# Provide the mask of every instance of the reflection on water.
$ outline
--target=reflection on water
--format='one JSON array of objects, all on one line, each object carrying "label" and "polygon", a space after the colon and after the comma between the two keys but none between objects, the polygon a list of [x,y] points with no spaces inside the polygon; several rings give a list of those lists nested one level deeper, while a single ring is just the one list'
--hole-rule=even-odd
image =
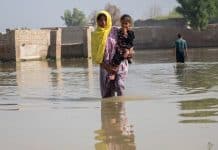
[{"label": "reflection on water", "polygon": [[[194,51],[190,50],[190,62],[186,63],[186,65],[176,65],[168,62],[174,62],[174,59],[172,51],[162,51],[152,50],[154,51],[136,52],[138,53],[135,58],[135,64],[130,65],[129,78],[128,76],[126,92],[128,96],[137,95],[151,97],[154,99],[162,99],[165,97],[169,98],[170,96],[174,99],[182,95],[188,96],[207,93],[213,94],[212,98],[218,91],[218,57],[213,56],[218,53],[217,51],[205,50],[198,50]],[[81,59],[72,59],[74,60],[51,61],[37,61],[14,63],[0,64],[0,94],[3,99],[17,100],[18,99],[46,99],[50,100],[55,99],[79,99],[82,97],[100,97],[98,71],[98,67],[92,64],[91,60]],[[193,61],[200,61],[198,62],[192,62]]]},{"label": "reflection on water", "polygon": [[208,150],[212,150],[214,145],[213,144],[209,142],[208,145]]},{"label": "reflection on water", "polygon": [[217,120],[212,117],[217,116],[218,116],[218,99],[204,99],[202,100],[197,100],[187,101],[183,101],[179,102],[180,104],[181,110],[182,110],[185,112],[180,114],[181,117],[185,118],[185,119],[179,122],[184,123],[213,123],[218,122],[218,120]]},{"label": "reflection on water", "polygon": [[136,148],[134,141],[134,137],[133,126],[128,123],[128,119],[126,113],[125,107],[125,103],[123,102],[103,101],[101,103],[101,129],[100,129],[94,132],[97,134],[96,138],[99,142],[95,144],[96,150],[135,150]]},{"label": "reflection on water", "polygon": [[178,83],[177,84],[184,88],[186,90],[190,93],[201,93],[206,92],[213,87],[218,85],[218,64],[191,64],[193,65],[187,64],[178,64],[177,63],[175,73],[176,71],[176,77],[178,81]]},{"label": "reflection on water", "polygon": [[0,67],[0,87],[16,86],[17,85],[16,80],[16,72],[15,74],[16,69],[15,68],[16,64],[15,63],[11,63],[9,64],[1,64]]},{"label": "reflection on water", "polygon": [[[24,99],[64,99],[86,97],[88,97],[87,94],[91,95],[96,98],[95,93],[97,92],[92,90],[96,88],[92,86],[94,83],[93,78],[93,69],[91,61],[76,59],[71,60],[55,61],[40,61],[20,62],[16,64],[10,65],[12,64],[1,64],[0,67],[1,74],[0,75],[0,88],[2,88],[1,92],[5,99],[15,99],[19,98]],[[14,96],[8,97],[7,93],[13,93]]]},{"label": "reflection on water", "polygon": [[[175,149],[179,150],[186,149],[191,150],[195,149],[202,150],[209,149],[214,149],[218,146],[216,133],[218,118],[218,51],[214,50],[190,50],[189,61],[185,64],[176,65],[172,51],[162,51],[150,50],[152,51],[137,52],[134,63],[130,67],[129,73],[126,86],[126,97],[118,98],[111,100],[103,100],[100,98],[99,81],[99,68],[95,65],[85,59],[79,59],[55,61],[37,61],[0,64],[0,144],[3,149],[31,149],[37,145],[45,145],[45,150],[74,149],[78,149],[115,150],[113,149],[122,150],[149,149]],[[134,132],[133,126],[129,124],[128,119],[134,124]],[[190,127],[187,123],[196,124]],[[95,130],[95,139],[92,137]],[[207,128],[202,129],[202,124]],[[208,144],[209,141],[214,144]],[[180,107],[177,106],[179,102]]]},{"label": "reflection on water", "polygon": [[12,104],[14,103],[5,104],[7,103],[1,104],[0,102],[0,111],[18,111],[19,109],[19,108],[18,104]]}]

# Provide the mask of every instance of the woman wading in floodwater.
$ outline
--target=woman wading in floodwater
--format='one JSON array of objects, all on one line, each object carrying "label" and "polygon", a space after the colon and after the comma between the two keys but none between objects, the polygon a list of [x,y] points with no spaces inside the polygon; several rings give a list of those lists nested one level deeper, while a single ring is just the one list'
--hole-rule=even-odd
[{"label": "woman wading in floodwater", "polygon": [[[108,12],[104,11],[100,11],[97,15],[97,26],[96,30],[92,33],[92,58],[95,63],[100,65],[100,82],[101,94],[102,98],[114,97],[116,92],[118,97],[119,96],[123,96],[125,87],[125,82],[128,72],[128,61],[127,59],[123,60],[119,66],[117,67],[112,67],[111,62],[115,53],[116,49],[117,39],[118,28],[114,27],[112,27],[112,21],[111,16]],[[115,74],[117,78],[113,79],[111,79],[111,74]],[[128,54],[131,55],[133,54]]]}]

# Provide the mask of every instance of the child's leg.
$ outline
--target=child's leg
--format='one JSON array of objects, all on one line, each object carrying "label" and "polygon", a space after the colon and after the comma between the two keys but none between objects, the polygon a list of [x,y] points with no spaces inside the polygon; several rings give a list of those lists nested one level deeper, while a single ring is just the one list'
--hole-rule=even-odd
[{"label": "child's leg", "polygon": [[124,80],[119,77],[119,74],[116,78],[116,82],[115,80],[116,83],[115,83],[117,94],[117,96],[123,96],[124,95],[125,85]]}]

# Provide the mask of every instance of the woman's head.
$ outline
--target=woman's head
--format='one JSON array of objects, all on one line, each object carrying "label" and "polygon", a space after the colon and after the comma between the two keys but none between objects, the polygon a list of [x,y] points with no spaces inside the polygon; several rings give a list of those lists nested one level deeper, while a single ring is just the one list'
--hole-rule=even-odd
[{"label": "woman's head", "polygon": [[105,28],[111,28],[112,25],[111,16],[107,11],[100,11],[97,16],[97,23],[98,27]]},{"label": "woman's head", "polygon": [[111,15],[106,11],[100,11],[96,16],[96,18],[97,26],[94,32],[92,32],[92,41],[91,39],[92,47],[92,58],[95,63],[100,64],[103,62],[104,54],[107,42],[108,37],[111,31],[112,26]]},{"label": "woman's head", "polygon": [[97,18],[97,22],[98,26],[103,27],[101,28],[105,28],[105,27],[107,23],[107,16],[105,14],[99,13],[101,14],[98,14]]},{"label": "woman's head", "polygon": [[129,29],[132,25],[132,19],[130,15],[126,14],[125,14],[121,16],[120,20],[121,26],[122,28],[126,28]]}]

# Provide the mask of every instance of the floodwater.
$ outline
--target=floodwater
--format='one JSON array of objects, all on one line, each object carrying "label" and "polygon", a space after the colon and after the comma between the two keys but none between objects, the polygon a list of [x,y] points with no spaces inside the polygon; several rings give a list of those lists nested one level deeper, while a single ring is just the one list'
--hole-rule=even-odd
[{"label": "floodwater", "polygon": [[173,56],[173,52],[169,50],[138,51],[134,62],[130,67],[126,90],[126,96],[121,98],[102,99],[100,98],[98,78],[98,66],[92,65],[90,61],[78,59],[79,60],[45,61],[34,61],[28,62],[0,64],[0,149],[5,150],[116,150],[207,150],[218,150],[218,49],[195,49],[189,51],[189,60],[185,65],[181,64],[176,64]]}]

